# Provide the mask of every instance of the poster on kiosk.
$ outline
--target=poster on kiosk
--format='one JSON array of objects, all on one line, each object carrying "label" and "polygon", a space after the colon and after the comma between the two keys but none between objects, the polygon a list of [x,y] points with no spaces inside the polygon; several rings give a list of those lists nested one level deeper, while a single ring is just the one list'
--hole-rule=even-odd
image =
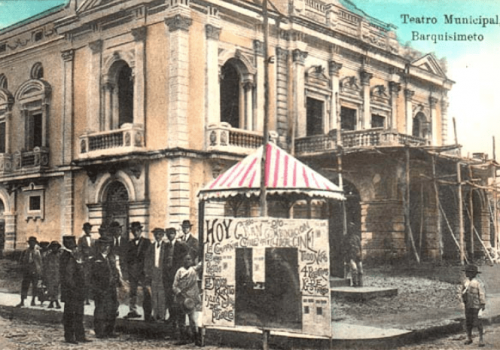
[{"label": "poster on kiosk", "polygon": [[219,217],[204,219],[203,290],[203,325],[211,328],[244,327],[253,327],[327,337],[331,337],[331,310],[329,280],[329,257],[328,220],[281,219],[275,218],[243,218]]}]

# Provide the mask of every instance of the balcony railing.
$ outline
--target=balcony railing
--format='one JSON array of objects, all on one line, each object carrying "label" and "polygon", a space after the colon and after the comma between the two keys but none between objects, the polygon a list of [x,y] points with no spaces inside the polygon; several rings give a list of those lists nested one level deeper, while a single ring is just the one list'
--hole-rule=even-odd
[{"label": "balcony railing", "polygon": [[13,154],[14,170],[31,170],[38,171],[45,168],[48,168],[49,164],[49,148],[45,147],[36,147],[32,150],[28,151],[18,151]]},{"label": "balcony railing", "polygon": [[132,152],[145,150],[144,141],[144,131],[142,125],[129,124],[125,124],[119,129],[93,133],[88,133],[80,136],[80,159],[94,158],[102,156],[112,156],[121,155]]},{"label": "balcony railing", "polygon": [[[342,139],[342,145],[344,149],[353,148],[361,148],[375,146],[398,146],[403,145],[418,146],[427,145],[428,141],[425,139],[409,135],[399,133],[393,130],[388,130],[381,128],[351,131],[342,131],[341,135]],[[295,140],[295,151],[298,156],[322,153],[334,150],[336,149],[337,137],[335,130],[332,130],[328,135],[317,135],[300,138]]]},{"label": "balcony railing", "polygon": [[[206,133],[207,151],[223,151],[244,154],[248,154],[262,145],[263,139],[262,133],[258,132],[235,128],[231,127],[230,124],[224,122],[219,124],[212,124],[208,126]],[[276,141],[277,137],[276,133],[270,131],[270,141]]]}]

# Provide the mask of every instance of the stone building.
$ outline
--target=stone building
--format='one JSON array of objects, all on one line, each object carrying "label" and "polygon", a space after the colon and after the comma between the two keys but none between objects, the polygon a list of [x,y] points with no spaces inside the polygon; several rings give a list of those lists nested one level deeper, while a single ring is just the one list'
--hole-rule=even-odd
[{"label": "stone building", "polygon": [[[62,234],[79,234],[84,221],[92,222],[94,233],[102,222],[118,221],[126,227],[131,221],[141,221],[148,231],[153,227],[177,227],[186,218],[197,224],[198,211],[197,191],[217,175],[262,144],[264,101],[263,17],[260,1],[184,0],[71,0],[65,4],[0,31],[0,198],[7,250],[21,249],[30,234],[45,240],[60,239]],[[467,169],[481,164],[485,185],[496,163],[463,159],[447,154],[458,147],[448,145],[447,94],[453,84],[435,56],[419,54],[397,42],[395,27],[363,13],[350,0],[277,0],[269,5],[270,128],[273,141],[335,182],[340,172],[346,193],[346,220],[355,222],[361,233],[365,256],[384,259],[416,252],[422,257],[433,259],[456,255],[457,220],[451,220],[449,233],[436,198],[453,203],[454,190],[435,191],[438,177],[456,174],[456,162],[462,161],[463,178],[475,178]],[[335,204],[310,203],[308,212],[302,203],[295,203],[294,214],[330,218],[333,251],[337,253],[343,218]],[[489,247],[492,240],[487,190],[470,191],[481,239]],[[246,203],[240,215],[254,215],[251,204]],[[450,204],[443,210],[451,216],[458,211]],[[468,236],[474,244],[474,233]]]}]

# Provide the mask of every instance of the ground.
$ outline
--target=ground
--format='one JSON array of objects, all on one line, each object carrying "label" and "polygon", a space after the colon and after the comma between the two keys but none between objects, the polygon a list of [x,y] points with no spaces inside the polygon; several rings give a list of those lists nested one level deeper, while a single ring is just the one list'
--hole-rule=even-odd
[{"label": "ground", "polygon": [[[398,288],[398,296],[376,299],[363,302],[357,302],[339,299],[332,300],[332,321],[412,330],[439,325],[438,319],[444,322],[464,317],[458,292],[463,273],[461,266],[449,264],[405,264],[370,267],[366,267],[364,281],[366,286]],[[41,344],[45,344],[43,349],[64,349],[68,347],[62,341],[62,325],[52,325],[25,324],[18,320],[0,319],[0,349],[39,349]],[[174,348],[173,343],[162,339],[145,339],[132,335],[122,335],[117,339],[93,342],[91,347],[86,345],[72,346],[76,349],[85,347],[95,349],[137,349]],[[0,261],[0,291],[19,293],[21,280],[17,264],[14,260],[4,259]],[[424,345],[416,345],[416,347],[405,347],[404,350],[442,349],[440,348],[458,349],[463,347],[462,335],[456,335]],[[486,281],[487,289],[496,289],[496,293],[500,292],[500,278],[490,278],[494,282]],[[491,269],[500,277],[500,268],[497,264],[495,267],[482,266],[483,270]],[[488,331],[500,335],[500,331],[497,326],[491,326]],[[216,347],[206,347],[207,350],[220,349]],[[446,347],[440,347],[436,344],[446,345]],[[91,335],[90,339],[96,339]]]}]

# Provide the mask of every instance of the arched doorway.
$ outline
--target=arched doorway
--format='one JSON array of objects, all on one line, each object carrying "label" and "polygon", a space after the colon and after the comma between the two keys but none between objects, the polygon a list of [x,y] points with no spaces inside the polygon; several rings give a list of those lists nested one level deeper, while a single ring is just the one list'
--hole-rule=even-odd
[{"label": "arched doorway", "polygon": [[427,137],[429,130],[427,119],[424,113],[420,112],[418,113],[417,113],[413,119],[412,135],[416,137],[423,138],[423,139],[427,138]]},{"label": "arched doorway", "polygon": [[128,217],[129,197],[128,192],[124,184],[118,181],[114,181],[107,186],[104,198],[105,198],[103,208],[103,224],[108,225],[112,222],[115,221],[119,222],[122,227],[122,236],[126,241],[128,238],[128,230],[126,229],[128,226]]},{"label": "arched doorway", "polygon": [[[343,183],[344,196],[346,197],[346,201],[330,201],[329,210],[329,234],[330,256],[330,270],[331,276],[335,277],[344,278],[345,276],[342,244],[344,237],[344,227],[350,222],[354,223],[354,226],[357,233],[361,235],[361,199],[358,189],[351,183],[344,180]],[[338,184],[338,181],[332,181],[337,184]]]}]

